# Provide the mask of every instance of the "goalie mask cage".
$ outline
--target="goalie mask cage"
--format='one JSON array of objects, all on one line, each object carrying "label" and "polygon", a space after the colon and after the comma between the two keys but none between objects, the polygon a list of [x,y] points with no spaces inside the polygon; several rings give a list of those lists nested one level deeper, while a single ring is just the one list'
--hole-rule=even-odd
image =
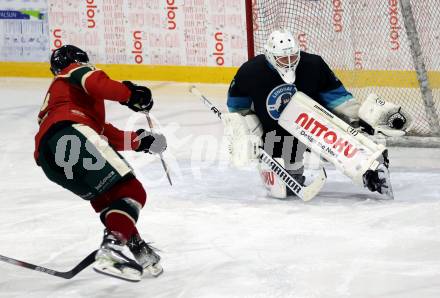
[{"label": "goalie mask cage", "polygon": [[353,95],[362,102],[372,91],[387,100],[399,104],[414,118],[408,137],[386,139],[389,145],[440,147],[440,127],[439,123],[440,101],[440,49],[440,8],[436,0],[309,0],[246,0],[248,43],[248,54],[250,58],[263,53],[266,39],[272,31],[281,28],[287,28],[297,37],[297,41],[302,50],[322,56]]}]

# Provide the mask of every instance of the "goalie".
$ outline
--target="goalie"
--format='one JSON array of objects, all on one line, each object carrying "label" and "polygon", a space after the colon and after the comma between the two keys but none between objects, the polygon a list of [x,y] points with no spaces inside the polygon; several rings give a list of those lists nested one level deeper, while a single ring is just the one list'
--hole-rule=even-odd
[{"label": "goalie", "polygon": [[[391,136],[404,135],[410,124],[409,116],[402,112],[400,107],[381,99],[372,93],[361,105],[347,90],[320,56],[300,51],[293,35],[285,30],[277,30],[270,35],[265,46],[265,54],[257,56],[242,65],[231,83],[228,93],[227,105],[230,113],[222,115],[232,163],[239,167],[259,158],[259,147],[263,147],[276,160],[301,184],[305,183],[303,160],[303,152],[310,150],[332,163],[355,182],[366,187],[373,192],[377,192],[393,197],[389,178],[387,152],[386,148],[373,142],[352,127],[361,128],[370,134],[379,133]],[[260,164],[259,170],[269,194],[274,197],[283,198],[293,193],[270,171]]]}]

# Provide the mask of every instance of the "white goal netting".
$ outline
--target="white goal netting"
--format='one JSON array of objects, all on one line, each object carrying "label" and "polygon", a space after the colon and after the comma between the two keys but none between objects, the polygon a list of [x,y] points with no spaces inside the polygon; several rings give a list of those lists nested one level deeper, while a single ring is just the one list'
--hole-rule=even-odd
[{"label": "white goal netting", "polygon": [[[386,99],[401,104],[413,117],[415,122],[409,134],[417,136],[429,136],[438,135],[438,116],[440,111],[440,7],[437,0],[412,1],[406,0],[320,0],[252,0],[252,12],[255,54],[261,54],[266,37],[274,30],[281,27],[290,29],[297,37],[302,50],[321,55],[336,72],[342,81],[355,96],[362,101],[369,93],[374,92]],[[410,43],[414,36],[420,47],[415,49],[418,54],[418,61],[428,78],[424,84],[429,87],[421,91]],[[416,32],[412,32],[408,38],[406,27],[408,20],[400,1],[406,1],[411,4],[412,11],[411,15],[415,24]]]}]

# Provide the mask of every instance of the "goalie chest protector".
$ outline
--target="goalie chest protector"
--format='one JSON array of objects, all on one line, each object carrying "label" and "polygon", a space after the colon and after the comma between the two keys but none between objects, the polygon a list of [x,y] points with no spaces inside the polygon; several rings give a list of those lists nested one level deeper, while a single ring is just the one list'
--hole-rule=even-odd
[{"label": "goalie chest protector", "polygon": [[339,88],[342,84],[321,57],[317,55],[301,52],[300,61],[296,70],[296,80],[294,84],[286,84],[277,72],[267,61],[264,55],[259,55],[242,65],[238,71],[230,88],[229,93],[229,97],[249,98],[252,100],[253,108],[262,124],[265,133],[276,130],[278,135],[291,135],[278,125],[278,119],[281,113],[296,91],[301,91],[322,105],[325,105],[321,98],[320,93]]}]

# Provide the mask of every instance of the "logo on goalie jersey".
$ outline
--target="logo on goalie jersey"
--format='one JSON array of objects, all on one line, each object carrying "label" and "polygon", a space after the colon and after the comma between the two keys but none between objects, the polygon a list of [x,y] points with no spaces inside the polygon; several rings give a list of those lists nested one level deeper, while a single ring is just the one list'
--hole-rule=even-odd
[{"label": "logo on goalie jersey", "polygon": [[281,113],[290,101],[292,97],[297,91],[295,84],[284,84],[274,88],[269,94],[267,98],[266,104],[267,110],[269,114],[274,120],[278,120]]}]

